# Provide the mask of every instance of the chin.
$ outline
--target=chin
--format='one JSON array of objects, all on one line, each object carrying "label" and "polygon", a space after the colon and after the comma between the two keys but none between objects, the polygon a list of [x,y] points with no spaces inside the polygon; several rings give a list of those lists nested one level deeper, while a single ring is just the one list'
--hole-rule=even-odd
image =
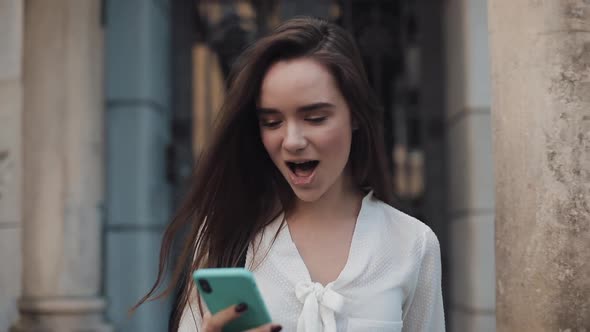
[{"label": "chin", "polygon": [[296,197],[300,200],[307,203],[311,203],[316,201],[320,199],[326,191],[319,188],[295,188],[291,187]]}]

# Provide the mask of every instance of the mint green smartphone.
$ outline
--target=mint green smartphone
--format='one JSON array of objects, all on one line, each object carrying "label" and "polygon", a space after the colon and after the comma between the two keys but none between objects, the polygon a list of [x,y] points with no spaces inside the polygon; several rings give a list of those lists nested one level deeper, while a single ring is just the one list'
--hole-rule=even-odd
[{"label": "mint green smartphone", "polygon": [[193,278],[198,288],[200,294],[212,314],[214,314],[230,306],[242,303],[247,303],[248,309],[242,316],[226,325],[223,330],[225,332],[235,332],[242,331],[260,326],[272,322],[262,297],[259,291],[252,273],[244,268],[212,268],[210,269],[202,269],[196,270],[193,274]]}]

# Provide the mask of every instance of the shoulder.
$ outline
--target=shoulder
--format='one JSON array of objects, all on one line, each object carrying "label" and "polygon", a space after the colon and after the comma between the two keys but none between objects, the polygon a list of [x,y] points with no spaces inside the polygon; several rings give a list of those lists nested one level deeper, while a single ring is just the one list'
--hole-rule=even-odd
[{"label": "shoulder", "polygon": [[366,203],[368,204],[367,213],[374,227],[373,231],[380,234],[385,241],[391,241],[397,244],[398,248],[413,256],[423,257],[428,251],[439,251],[439,243],[437,237],[430,227],[418,219],[403,212],[390,205],[373,197]]},{"label": "shoulder", "polygon": [[368,207],[369,212],[375,219],[379,219],[382,226],[398,233],[406,237],[417,238],[421,238],[429,234],[434,235],[430,227],[418,219],[403,212],[388,204],[373,197],[368,201],[369,209]]}]

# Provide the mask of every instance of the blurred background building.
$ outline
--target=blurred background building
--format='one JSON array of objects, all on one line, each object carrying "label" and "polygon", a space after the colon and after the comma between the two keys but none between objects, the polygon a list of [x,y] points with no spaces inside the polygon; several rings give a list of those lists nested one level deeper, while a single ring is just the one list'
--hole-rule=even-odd
[{"label": "blurred background building", "polygon": [[495,331],[494,199],[486,0],[273,0],[245,1],[183,0],[0,0],[0,330],[28,331],[33,326],[86,326],[89,330],[166,331],[171,301],[151,302],[129,318],[126,311],[151,287],[156,275],[160,241],[164,229],[185,188],[189,174],[207,140],[215,113],[224,99],[224,81],[232,62],[244,47],[286,19],[302,14],[324,17],[341,25],[356,37],[372,85],[384,107],[385,141],[394,178],[392,185],[399,196],[399,208],[423,220],[435,231],[441,243],[446,317],[449,331]]}]

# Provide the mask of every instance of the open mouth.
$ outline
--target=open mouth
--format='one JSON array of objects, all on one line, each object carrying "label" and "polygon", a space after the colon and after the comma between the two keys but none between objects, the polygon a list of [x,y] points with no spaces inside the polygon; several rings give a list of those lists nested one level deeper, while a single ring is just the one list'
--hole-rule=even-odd
[{"label": "open mouth", "polygon": [[315,160],[310,160],[312,161],[292,162],[286,162],[287,165],[294,175],[298,177],[308,177],[313,174],[314,170],[315,170],[319,163],[319,161]]}]

